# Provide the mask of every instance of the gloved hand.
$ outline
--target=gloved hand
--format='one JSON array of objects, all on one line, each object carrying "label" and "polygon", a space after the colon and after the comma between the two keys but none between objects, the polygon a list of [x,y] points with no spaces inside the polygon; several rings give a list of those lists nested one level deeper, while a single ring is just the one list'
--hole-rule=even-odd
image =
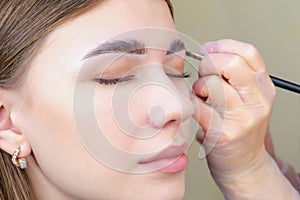
[{"label": "gloved hand", "polygon": [[272,140],[272,137],[269,129],[268,128],[266,135],[264,143],[265,143],[266,150],[274,160],[279,168],[281,172],[298,192],[300,192],[300,176],[296,173],[294,169],[290,164],[276,156]]},{"label": "gloved hand", "polygon": [[[218,185],[222,191],[226,199],[299,199],[298,194],[284,177],[273,160],[265,150],[264,141],[265,135],[268,125],[273,102],[275,95],[275,88],[266,70],[264,62],[255,48],[251,45],[236,41],[230,40],[219,40],[221,41],[207,43],[202,46],[208,53],[201,62],[199,68],[199,78],[195,83],[193,87],[194,92],[198,97],[194,116],[204,130],[198,134],[198,139],[202,142],[207,154],[207,161],[212,175]],[[205,103],[205,99],[209,99],[209,103]]]}]

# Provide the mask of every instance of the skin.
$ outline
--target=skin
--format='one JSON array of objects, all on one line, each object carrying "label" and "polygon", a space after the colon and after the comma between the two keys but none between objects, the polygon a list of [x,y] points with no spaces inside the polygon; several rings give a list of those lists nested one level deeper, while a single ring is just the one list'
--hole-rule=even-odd
[{"label": "skin", "polygon": [[[175,30],[173,21],[166,3],[160,0],[132,0],[124,1],[110,0],[103,3],[94,9],[70,21],[51,33],[32,61],[21,88],[10,90],[0,90],[0,148],[11,155],[17,147],[22,148],[19,157],[26,157],[28,164],[26,171],[38,199],[79,199],[182,199],[184,195],[184,171],[176,173],[163,173],[156,171],[149,173],[136,174],[120,172],[106,165],[91,155],[84,143],[78,136],[82,134],[82,130],[78,133],[73,103],[77,89],[94,89],[94,112],[97,123],[108,140],[124,151],[132,153],[152,152],[169,144],[181,130],[182,135],[173,141],[176,146],[186,141],[187,125],[186,121],[194,115],[204,131],[197,136],[207,150],[212,150],[207,158],[211,172],[226,198],[240,199],[241,191],[264,198],[270,194],[277,195],[272,188],[282,188],[281,198],[291,189],[278,170],[273,170],[272,176],[268,173],[270,169],[274,169],[273,162],[265,150],[264,139],[275,94],[274,86],[268,76],[264,63],[256,49],[252,45],[230,40],[224,40],[208,43],[203,46],[208,54],[200,64],[199,79],[194,85],[194,93],[199,97],[196,105],[201,114],[194,112],[194,106],[189,97],[188,91],[183,87],[182,80],[171,79],[163,69],[163,65],[167,65],[179,74],[183,72],[183,60],[175,56],[166,56],[166,51],[161,49],[148,49],[147,54],[122,57],[107,69],[109,79],[128,71],[144,74],[151,83],[162,83],[167,89],[153,85],[142,87],[130,97],[128,104],[128,115],[135,126],[145,127],[132,134],[141,134],[145,132],[160,133],[146,140],[138,140],[122,132],[114,119],[114,111],[111,105],[114,96],[113,87],[99,84],[95,80],[102,71],[94,63],[105,64],[105,59],[91,58],[87,62],[84,58],[90,50],[118,33],[144,27],[154,27]],[[120,164],[128,163],[133,171],[140,167],[139,159],[127,159],[104,149],[99,145],[100,152],[106,152],[110,158],[122,159]],[[137,78],[119,86],[120,91],[141,80]],[[144,66],[134,71],[127,70],[131,66]],[[218,141],[214,141],[216,128],[219,135]],[[90,70],[81,70],[86,65],[92,66]],[[172,37],[161,41],[172,43]],[[209,98],[211,103],[207,104],[202,100]],[[258,177],[264,180],[257,184]],[[269,191],[262,186],[269,185]],[[88,129],[92,124],[86,123]],[[222,182],[224,176],[227,181]]]},{"label": "skin", "polygon": [[[27,157],[28,166],[26,170],[38,199],[68,199],[182,199],[184,194],[184,171],[169,174],[157,172],[138,174],[124,173],[106,166],[93,157],[87,150],[78,136],[74,119],[73,101],[75,84],[81,87],[95,87],[95,112],[98,123],[102,126],[103,133],[117,146],[128,152],[144,153],[154,151],[168,144],[175,136],[178,130],[193,113],[193,105],[186,90],[179,87],[167,76],[162,68],[163,63],[169,65],[176,71],[183,71],[183,62],[166,57],[166,51],[160,50],[149,50],[143,58],[133,58],[135,65],[156,64],[152,67],[143,69],[160,77],[158,82],[163,82],[168,87],[179,97],[181,105],[169,103],[162,99],[174,99],[169,91],[156,87],[151,86],[143,88],[133,97],[129,106],[130,115],[135,124],[148,127],[152,130],[158,130],[162,133],[148,140],[140,140],[134,139],[125,134],[121,134],[114,121],[110,105],[113,97],[113,86],[100,85],[93,79],[97,78],[96,69],[79,74],[82,67],[87,62],[97,62],[101,64],[101,58],[93,58],[86,61],[81,60],[89,51],[112,36],[124,31],[144,27],[155,27],[175,30],[173,21],[166,3],[161,0],[137,0],[123,1],[109,0],[90,11],[64,24],[49,35],[30,65],[21,88],[10,91],[2,91],[2,120],[6,125],[1,128],[13,136],[5,138],[3,132],[1,139],[3,149],[12,154],[16,147],[21,146],[21,153],[18,157]],[[153,106],[158,104],[164,109],[166,118],[150,120],[149,111]],[[130,161],[133,170],[138,167],[137,161]],[[116,76],[114,70],[118,71],[118,66],[113,69],[106,70]],[[120,61],[120,65],[128,62],[128,58]],[[143,106],[134,107],[137,101]],[[150,96],[160,96],[154,99]]]}]

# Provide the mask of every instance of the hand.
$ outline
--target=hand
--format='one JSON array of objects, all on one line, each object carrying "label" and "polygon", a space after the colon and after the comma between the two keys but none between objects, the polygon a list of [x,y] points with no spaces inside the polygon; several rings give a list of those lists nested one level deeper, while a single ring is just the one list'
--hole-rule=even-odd
[{"label": "hand", "polygon": [[[256,49],[251,45],[236,41],[230,40],[222,40],[205,44],[204,48],[209,54],[202,60],[199,69],[199,78],[195,83],[193,87],[194,92],[198,97],[194,117],[202,127],[203,131],[199,133],[197,137],[204,147],[208,154],[207,159],[210,170],[213,177],[223,193],[226,199],[253,199],[257,200],[274,199],[300,199],[298,192],[292,186],[282,174],[274,161],[265,149],[264,141],[268,125],[273,102],[275,95],[275,88],[267,72],[263,61]],[[209,103],[204,102],[208,99]]]},{"label": "hand", "polygon": [[[198,102],[198,111],[194,116],[203,129],[203,133],[199,133],[198,140],[203,141],[203,145],[208,152],[207,160],[212,174],[215,178],[220,178],[238,176],[245,173],[245,171],[254,170],[264,162],[266,158],[264,143],[265,134],[268,126],[271,110],[275,95],[275,88],[267,73],[265,65],[257,50],[251,45],[236,41],[230,40],[222,40],[208,43],[202,45],[208,54],[201,62],[199,68],[199,79],[195,83],[193,88],[195,94],[199,97]],[[204,102],[207,97],[210,101],[210,105]]]}]

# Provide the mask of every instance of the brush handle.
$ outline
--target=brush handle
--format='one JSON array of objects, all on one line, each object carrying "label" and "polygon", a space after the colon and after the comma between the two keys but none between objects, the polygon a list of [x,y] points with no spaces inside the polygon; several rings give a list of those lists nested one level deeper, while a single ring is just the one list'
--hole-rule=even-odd
[{"label": "brush handle", "polygon": [[271,80],[273,81],[274,85],[283,89],[285,89],[289,91],[294,92],[299,94],[300,92],[300,85],[284,80],[271,75],[270,76]]}]

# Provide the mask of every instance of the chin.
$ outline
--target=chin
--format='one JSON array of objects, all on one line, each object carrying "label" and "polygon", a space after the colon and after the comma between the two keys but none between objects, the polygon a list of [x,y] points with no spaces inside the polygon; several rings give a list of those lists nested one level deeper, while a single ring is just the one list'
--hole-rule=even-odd
[{"label": "chin", "polygon": [[185,179],[184,170],[183,172],[170,174],[154,172],[155,173],[141,174],[132,174],[127,177],[120,186],[120,188],[115,188],[117,192],[116,193],[116,198],[111,199],[134,200],[183,200],[185,193]]},{"label": "chin", "polygon": [[185,192],[185,179],[184,172],[179,172],[181,173],[173,174],[162,174],[163,178],[158,178],[158,179],[154,181],[157,183],[151,183],[153,184],[151,188],[153,189],[147,191],[148,195],[144,195],[149,198],[143,198],[141,199],[150,200],[181,200],[184,198]]},{"label": "chin", "polygon": [[170,187],[162,188],[156,192],[154,192],[155,194],[148,198],[144,198],[144,199],[158,200],[183,200],[185,193],[184,183],[182,186],[178,187]]}]

